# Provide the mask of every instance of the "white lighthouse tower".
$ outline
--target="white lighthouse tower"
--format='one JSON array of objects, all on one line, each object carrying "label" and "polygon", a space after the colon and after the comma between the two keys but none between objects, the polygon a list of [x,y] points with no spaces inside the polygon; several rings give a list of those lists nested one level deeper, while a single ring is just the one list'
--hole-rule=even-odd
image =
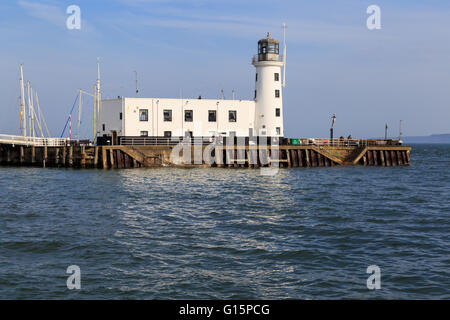
[{"label": "white lighthouse tower", "polygon": [[255,125],[256,135],[263,136],[284,136],[283,119],[282,86],[282,78],[281,69],[285,64],[279,53],[279,40],[272,38],[268,32],[266,37],[258,41],[258,54],[253,57],[252,64],[256,67],[255,104]]}]

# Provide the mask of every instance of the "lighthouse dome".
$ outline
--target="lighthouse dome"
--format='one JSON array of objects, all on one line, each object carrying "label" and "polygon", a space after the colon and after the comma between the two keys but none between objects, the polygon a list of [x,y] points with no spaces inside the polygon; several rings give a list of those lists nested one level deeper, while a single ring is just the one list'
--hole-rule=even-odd
[{"label": "lighthouse dome", "polygon": [[279,41],[276,39],[271,37],[269,32],[266,37],[258,41],[258,61],[278,61],[279,59]]}]

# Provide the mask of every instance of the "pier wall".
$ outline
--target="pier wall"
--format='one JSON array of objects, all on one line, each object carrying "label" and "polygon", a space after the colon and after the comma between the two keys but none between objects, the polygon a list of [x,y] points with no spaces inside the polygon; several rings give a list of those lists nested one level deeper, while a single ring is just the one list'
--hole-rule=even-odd
[{"label": "pier wall", "polygon": [[401,166],[410,164],[410,155],[411,147],[405,146],[377,146],[355,147],[341,147],[309,145],[305,146],[284,145],[275,147],[267,146],[207,146],[203,145],[195,146],[188,146],[172,152],[176,146],[81,146],[41,147],[0,144],[0,165],[21,166],[50,167],[113,169],[168,166],[245,167],[255,168],[269,166],[276,163],[281,167],[328,167],[340,165],[387,166]]}]

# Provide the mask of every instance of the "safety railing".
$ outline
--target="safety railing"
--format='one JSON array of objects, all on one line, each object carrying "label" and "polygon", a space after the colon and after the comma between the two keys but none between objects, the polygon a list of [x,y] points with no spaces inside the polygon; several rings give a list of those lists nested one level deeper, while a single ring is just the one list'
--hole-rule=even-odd
[{"label": "safety railing", "polygon": [[372,146],[398,145],[401,145],[401,142],[399,140],[391,139],[386,140],[378,139],[323,139],[312,138],[308,139],[300,139],[300,144],[314,145],[323,146],[321,145],[332,146],[350,146],[354,147],[355,146],[359,147]]},{"label": "safety railing", "polygon": [[48,146],[52,147],[63,146],[68,145],[70,140],[63,138],[48,138],[28,137],[24,136],[4,135],[0,135],[0,143],[9,144],[25,145],[36,146]]},{"label": "safety railing", "polygon": [[172,146],[177,145],[181,143],[183,144],[200,145],[209,144],[214,142],[214,138],[204,137],[197,137],[193,138],[185,137],[172,137],[168,138],[160,137],[119,137],[119,144],[124,146],[128,145],[135,146]]},{"label": "safety railing", "polygon": [[[242,137],[238,138],[234,138],[238,141],[231,142],[231,144],[248,145],[263,144],[296,145],[334,146],[347,147],[355,147],[397,145],[401,145],[401,141],[392,139],[387,140],[377,139],[332,139],[306,138],[292,139],[280,138],[279,142],[274,142],[267,138],[262,142],[256,137],[251,138],[247,137]],[[119,145],[144,146],[171,146],[179,144],[202,145],[208,145],[215,142],[218,145],[225,145],[230,143],[229,139],[234,139],[227,137],[197,137],[193,138],[185,137],[173,137],[169,138],[159,137],[119,137]]]},{"label": "safety railing", "polygon": [[261,55],[255,54],[252,58],[252,63],[254,63],[260,61],[260,55],[262,60],[263,61],[269,61],[284,62],[284,57],[283,55],[271,54],[264,54],[264,58],[263,55]]}]

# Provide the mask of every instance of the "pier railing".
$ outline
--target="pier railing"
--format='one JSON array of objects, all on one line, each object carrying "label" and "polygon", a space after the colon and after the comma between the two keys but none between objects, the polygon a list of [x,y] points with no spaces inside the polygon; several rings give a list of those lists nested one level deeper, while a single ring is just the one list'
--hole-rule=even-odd
[{"label": "pier railing", "polygon": [[48,146],[53,147],[64,146],[69,143],[69,139],[61,138],[48,138],[28,137],[24,136],[4,135],[0,135],[0,143],[7,144],[15,145],[38,146]]},{"label": "pier railing", "polygon": [[183,143],[194,145],[198,145],[209,144],[213,142],[212,138],[202,137],[189,138],[177,137],[166,138],[162,137],[121,137],[118,144],[126,146],[128,145],[133,146],[158,146],[156,145],[165,146],[173,146],[178,144]]},{"label": "pier railing", "polygon": [[388,146],[399,145],[402,143],[398,140],[392,139],[387,140],[377,139],[321,139],[311,138],[309,139],[300,139],[300,144],[314,145],[341,146],[361,147],[370,146]]},{"label": "pier railing", "polygon": [[[180,143],[184,144],[199,145],[207,145],[213,143],[224,145],[228,143],[228,139],[237,139],[230,144],[235,145],[252,145],[259,144],[258,138],[249,139],[248,137],[233,138],[227,137],[197,137],[193,138],[177,137],[166,138],[162,137],[119,137],[119,145],[142,146],[173,146]],[[277,141],[279,145],[306,145],[325,146],[348,147],[384,146],[397,146],[402,144],[399,140],[391,139],[386,140],[378,139],[331,139],[307,138],[293,139],[281,138]],[[264,144],[273,144],[270,139],[266,138]]]}]

